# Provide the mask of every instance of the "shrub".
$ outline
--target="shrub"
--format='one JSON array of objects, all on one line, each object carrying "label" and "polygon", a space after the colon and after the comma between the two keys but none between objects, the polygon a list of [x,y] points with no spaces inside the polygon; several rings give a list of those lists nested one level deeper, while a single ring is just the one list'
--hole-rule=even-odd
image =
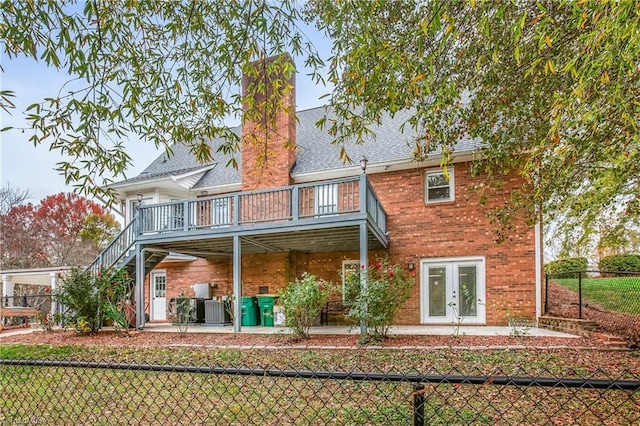
[{"label": "shrub", "polygon": [[117,270],[101,267],[95,276],[89,271],[77,269],[72,270],[70,274],[62,278],[62,284],[53,296],[60,304],[65,306],[68,310],[63,319],[71,325],[78,333],[96,333],[100,328],[104,319],[111,319],[117,327],[128,328],[124,306],[127,300],[132,298],[132,292],[134,285],[133,279],[123,270]]},{"label": "shrub", "polygon": [[101,302],[100,293],[95,285],[91,272],[78,269],[73,269],[70,273],[62,278],[62,283],[59,289],[55,291],[53,295],[57,302],[66,307],[68,310],[63,319],[81,333],[89,332],[93,333],[97,332],[101,325],[101,320],[100,312]]},{"label": "shrub", "polygon": [[618,255],[614,255],[603,257],[599,262],[599,267],[600,271],[613,272],[640,272],[640,255],[636,254],[622,254]]},{"label": "shrub", "polygon": [[[390,327],[400,309],[408,299],[415,284],[414,272],[408,273],[403,266],[390,264],[386,257],[358,273],[349,274],[346,278],[345,287],[345,303],[349,310],[347,316],[359,323],[365,323],[368,331],[376,339],[386,338]],[[365,291],[361,291],[360,274],[366,274],[367,286]]]},{"label": "shrub", "polygon": [[282,305],[285,317],[285,325],[293,328],[294,333],[300,338],[308,338],[309,334],[309,330],[322,308],[327,302],[332,294],[336,293],[336,289],[334,285],[315,276],[305,272],[301,278],[289,283],[287,287],[278,291],[279,299],[279,303]]},{"label": "shrub", "polygon": [[570,272],[586,271],[588,266],[588,260],[584,257],[577,257],[573,258],[568,258],[560,259],[550,262],[546,264],[544,269],[546,273],[550,275],[559,274],[563,274],[564,277],[569,278],[577,277],[577,274],[571,274]]},{"label": "shrub", "polygon": [[121,329],[128,330],[129,326],[124,304],[133,299],[133,291],[135,283],[132,277],[123,269],[116,270],[105,268],[100,268],[99,272],[94,279],[94,285],[99,289],[101,298],[101,308],[103,319],[108,319],[113,321],[115,327]]}]

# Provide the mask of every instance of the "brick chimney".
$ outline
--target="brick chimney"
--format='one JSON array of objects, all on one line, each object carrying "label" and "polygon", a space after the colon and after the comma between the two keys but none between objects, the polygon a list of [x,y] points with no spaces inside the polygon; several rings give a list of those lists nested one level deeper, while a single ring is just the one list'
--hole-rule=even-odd
[{"label": "brick chimney", "polygon": [[243,106],[242,133],[242,184],[243,190],[263,189],[291,185],[290,171],[294,164],[296,155],[295,66],[288,53],[259,60],[252,63],[250,69],[244,72],[242,84]]}]

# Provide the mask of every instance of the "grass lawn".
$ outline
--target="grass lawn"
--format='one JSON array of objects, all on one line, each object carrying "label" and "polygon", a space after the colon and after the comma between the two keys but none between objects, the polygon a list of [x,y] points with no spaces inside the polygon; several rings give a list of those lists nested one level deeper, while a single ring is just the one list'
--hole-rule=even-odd
[{"label": "grass lawn", "polygon": [[[582,278],[583,301],[586,303],[596,303],[606,310],[636,315],[640,315],[640,277],[630,277],[600,278]],[[578,292],[578,278],[571,278],[555,279],[552,280],[576,293]]]},{"label": "grass lawn", "polygon": [[[57,367],[33,367],[0,365],[0,424],[30,421],[45,424],[248,424],[412,424],[411,395],[414,385],[407,383],[308,379],[121,370],[100,370]],[[119,347],[30,345],[0,345],[0,359],[55,359],[159,364],[344,371],[471,375],[503,375],[551,377],[640,379],[640,354],[631,352],[587,351],[576,349],[537,349],[472,351],[446,349],[422,350],[371,350],[216,349],[185,347]],[[554,422],[577,424],[601,424],[614,419],[620,424],[634,424],[640,421],[640,392],[606,390],[549,388],[479,385],[425,384],[425,416],[429,424],[546,424]]]}]

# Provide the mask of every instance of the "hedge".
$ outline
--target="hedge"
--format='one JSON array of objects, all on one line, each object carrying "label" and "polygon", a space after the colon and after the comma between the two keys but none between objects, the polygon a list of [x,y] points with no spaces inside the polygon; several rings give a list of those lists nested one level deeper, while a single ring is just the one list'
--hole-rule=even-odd
[{"label": "hedge", "polygon": [[603,257],[599,262],[599,268],[601,271],[614,272],[640,272],[640,255],[636,254],[622,254],[618,255],[614,255]]},{"label": "hedge", "polygon": [[[587,271],[588,262],[586,257],[576,257],[574,258],[568,258],[560,259],[550,262],[546,264],[544,269],[546,274],[562,274],[570,272]],[[577,277],[577,274],[566,274],[566,278],[573,277]]]}]

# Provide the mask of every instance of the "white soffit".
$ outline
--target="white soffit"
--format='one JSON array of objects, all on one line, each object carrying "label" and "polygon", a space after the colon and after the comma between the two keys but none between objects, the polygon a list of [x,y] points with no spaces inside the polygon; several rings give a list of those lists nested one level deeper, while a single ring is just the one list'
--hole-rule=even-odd
[{"label": "white soffit", "polygon": [[215,163],[214,165],[195,171],[187,173],[180,175],[172,175],[171,180],[181,187],[186,189],[190,189],[210,170],[215,167]]}]

